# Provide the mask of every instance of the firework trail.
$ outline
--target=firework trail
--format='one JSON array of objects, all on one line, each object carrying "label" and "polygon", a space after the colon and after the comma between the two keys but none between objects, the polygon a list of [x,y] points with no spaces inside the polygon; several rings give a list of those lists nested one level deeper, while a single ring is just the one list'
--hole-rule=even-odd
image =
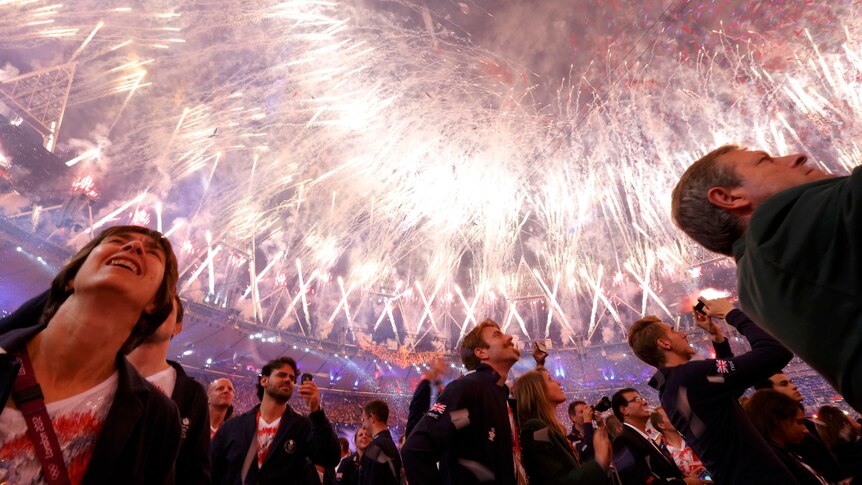
[{"label": "firework trail", "polygon": [[[803,149],[839,173],[857,165],[862,47],[856,6],[825,4],[808,10],[764,2],[676,1],[625,13],[592,4],[605,23],[581,25],[585,33],[569,40],[562,70],[552,48],[565,36],[560,22],[575,25],[583,17],[559,1],[538,13],[507,6],[493,13],[461,5],[453,12],[405,1],[386,6],[351,1],[145,2],[134,10],[100,1],[84,0],[59,7],[36,1],[0,1],[0,30],[9,50],[43,60],[77,58],[81,70],[72,93],[70,114],[79,126],[107,125],[106,142],[73,152],[75,176],[93,175],[100,193],[95,225],[126,216],[164,221],[181,252],[184,297],[236,308],[261,325],[324,336],[340,325],[355,335],[417,343],[425,334],[455,341],[486,315],[511,324],[522,338],[548,338],[569,343],[578,334],[589,340],[600,325],[621,333],[631,316],[646,312],[675,317],[675,299],[699,285],[687,271],[713,259],[682,236],[669,221],[669,192],[682,170],[699,155],[725,141],[747,142],[775,152]],[[546,301],[541,312],[515,302],[523,290],[514,276],[523,260]],[[482,39],[513,43],[510,50],[487,48]],[[80,53],[75,52],[100,21],[105,24]],[[544,17],[552,27],[532,34]],[[87,138],[88,128],[78,128],[76,137]]]}]

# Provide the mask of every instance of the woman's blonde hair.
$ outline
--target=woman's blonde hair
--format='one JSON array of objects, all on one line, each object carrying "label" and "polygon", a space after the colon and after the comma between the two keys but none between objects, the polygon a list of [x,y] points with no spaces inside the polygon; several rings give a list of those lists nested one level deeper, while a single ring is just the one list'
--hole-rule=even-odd
[{"label": "woman's blonde hair", "polygon": [[522,424],[531,419],[536,419],[543,423],[553,432],[565,438],[566,429],[556,416],[555,407],[548,397],[545,377],[546,369],[536,369],[523,374],[516,382],[514,388],[514,394],[517,401],[517,410],[519,420]]}]

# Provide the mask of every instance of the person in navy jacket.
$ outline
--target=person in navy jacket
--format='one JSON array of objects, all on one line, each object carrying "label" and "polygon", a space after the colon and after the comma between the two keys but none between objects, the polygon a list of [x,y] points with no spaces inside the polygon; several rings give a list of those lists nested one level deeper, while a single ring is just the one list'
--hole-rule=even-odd
[{"label": "person in navy jacket", "polygon": [[[725,299],[704,300],[704,314],[694,312],[697,325],[709,332],[716,355],[715,359],[691,360],[697,354],[688,342],[686,334],[650,315],[637,321],[629,329],[628,342],[636,355],[646,363],[658,368],[649,384],[659,391],[660,401],[674,427],[684,435],[686,441],[701,459],[716,483],[738,485],[772,483],[795,483],[790,473],[749,420],[738,401],[745,389],[779,371],[791,360],[792,354]],[[734,357],[729,344],[714,319],[723,319],[738,330],[750,343],[751,351]]]},{"label": "person in navy jacket", "polygon": [[307,417],[299,414],[288,405],[288,400],[292,396],[298,372],[295,361],[289,357],[280,357],[267,363],[262,369],[257,388],[261,404],[240,416],[227,421],[216,434],[212,443],[212,482],[217,485],[270,484],[293,485],[306,484],[310,465],[320,465],[326,468],[334,468],[340,462],[340,446],[333,428],[320,405],[319,389],[313,381],[306,381],[299,386],[299,395],[307,401],[310,412]]},{"label": "person in navy jacket", "polygon": [[209,413],[206,393],[202,385],[192,378],[188,376],[180,364],[166,359],[171,339],[182,331],[183,326],[184,310],[180,298],[176,296],[174,310],[160,327],[128,356],[129,361],[141,375],[171,398],[176,404],[180,412],[181,428],[181,445],[176,464],[176,482],[184,485],[209,484],[211,480]]},{"label": "person in navy jacket", "polygon": [[400,455],[387,425],[389,414],[389,407],[383,400],[373,400],[366,404],[363,410],[363,428],[373,436],[360,461],[359,480],[359,485],[400,485],[402,463]]},{"label": "person in navy jacket", "polygon": [[[56,275],[48,292],[29,301],[0,323],[0,402],[6,403],[0,414],[15,415],[10,396],[25,355],[29,357],[42,396],[65,458],[68,477],[74,482],[86,484],[118,483],[131,484],[174,483],[174,464],[180,444],[180,420],[176,405],[136,372],[124,356],[155,331],[172,311],[178,274],[176,259],[170,244],[159,232],[137,226],[114,226],[103,231],[83,247]],[[50,412],[53,402],[69,402],[103,387],[114,389],[100,397],[107,405],[106,414],[96,433],[87,435],[92,421],[74,423],[72,415],[60,416],[65,429],[55,430],[58,423]],[[0,481],[19,482],[31,479],[15,475],[25,469],[34,469],[26,461],[29,455],[16,448],[15,455],[1,461],[8,467],[11,461],[18,461],[18,468],[0,468]],[[68,455],[80,450],[83,446],[89,449],[77,456],[87,461],[69,462]],[[15,431],[4,426],[0,438],[13,439]],[[5,445],[0,439],[0,454],[7,456]]]},{"label": "person in navy jacket", "polygon": [[461,347],[462,361],[470,373],[448,384],[436,402],[413,429],[401,451],[407,480],[412,484],[463,484],[494,483],[501,485],[524,483],[526,478],[523,466],[516,457],[518,450],[512,437],[518,435],[514,417],[516,406],[508,401],[509,390],[505,383],[508,372],[521,356],[511,337],[503,333],[497,323],[486,319],[465,335]]}]

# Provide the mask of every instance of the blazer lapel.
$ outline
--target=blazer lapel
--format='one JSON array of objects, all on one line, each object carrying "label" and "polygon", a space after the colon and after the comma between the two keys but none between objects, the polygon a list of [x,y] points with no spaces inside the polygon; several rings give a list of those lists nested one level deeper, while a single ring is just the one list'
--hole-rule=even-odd
[{"label": "blazer lapel", "polygon": [[[297,414],[292,409],[289,405],[288,405],[281,419],[278,429],[271,445],[270,446],[270,450],[264,462],[264,467],[272,459],[279,447],[285,446],[285,440],[290,431],[296,424],[298,420]],[[293,443],[294,449],[299,444]]]},{"label": "blazer lapel", "polygon": [[631,436],[639,442],[650,458],[650,460],[652,467],[658,470],[664,469],[675,475],[679,474],[679,470],[675,463],[671,461],[662,453],[658,447],[652,440],[648,440],[632,429],[627,429]]},{"label": "blazer lapel", "polygon": [[138,423],[143,410],[142,400],[140,393],[150,392],[133,378],[131,367],[123,356],[118,354],[117,358],[118,378],[118,385],[115,397],[96,443],[87,471],[84,478],[84,482],[98,484],[110,482],[115,467],[120,466],[119,460],[134,430]]}]

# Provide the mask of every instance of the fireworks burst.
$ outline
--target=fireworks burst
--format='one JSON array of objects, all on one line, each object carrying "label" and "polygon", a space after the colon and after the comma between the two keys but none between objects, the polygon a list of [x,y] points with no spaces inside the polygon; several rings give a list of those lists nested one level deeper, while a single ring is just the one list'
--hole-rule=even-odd
[{"label": "fireworks burst", "polygon": [[[844,171],[857,165],[862,51],[852,6],[830,6],[768,21],[773,32],[751,32],[746,1],[727,14],[739,24],[692,32],[710,2],[674,2],[631,34],[616,22],[607,26],[627,50],[607,49],[590,60],[609,66],[602,76],[589,75],[595,64],[570,66],[561,82],[545,78],[505,55],[482,48],[464,34],[479,13],[461,8],[463,31],[451,17],[402,1],[398,12],[345,1],[228,2],[217,10],[186,1],[131,10],[85,0],[61,7],[34,1],[0,1],[0,34],[19,51],[75,57],[81,68],[69,104],[80,120],[108,126],[98,147],[75,151],[68,164],[97,175],[103,192],[94,229],[130,210],[136,223],[150,223],[150,209],[180,243],[184,297],[234,307],[259,324],[322,337],[337,326],[354,336],[418,343],[439,335],[453,343],[486,315],[502,321],[524,339],[589,340],[600,326],[606,339],[623,329],[632,315],[651,312],[676,318],[669,302],[694,291],[703,264],[714,259],[680,235],[669,220],[669,192],[682,170],[703,152],[727,141],[746,141],[775,152],[805,149],[831,170]],[[533,285],[538,293],[525,300],[524,284]],[[697,48],[677,39],[697,37]]]}]

